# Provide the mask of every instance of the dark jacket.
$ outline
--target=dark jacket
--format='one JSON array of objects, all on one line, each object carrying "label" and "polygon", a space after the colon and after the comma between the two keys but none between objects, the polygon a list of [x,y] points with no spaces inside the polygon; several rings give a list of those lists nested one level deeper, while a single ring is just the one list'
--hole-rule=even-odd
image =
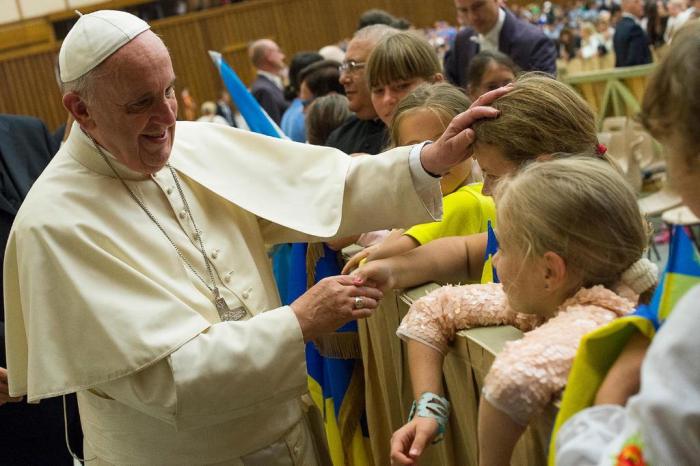
[{"label": "dark jacket", "polygon": [[[524,71],[542,71],[554,75],[556,70],[557,51],[554,42],[535,26],[517,19],[510,11],[505,10],[506,15],[504,23],[499,36],[499,51],[511,57],[516,64]],[[457,34],[453,46],[445,57],[445,71],[447,79],[452,83],[465,89],[468,81],[467,71],[472,58],[479,52],[480,46],[475,40],[479,34],[471,28],[465,28]]]},{"label": "dark jacket", "polygon": [[[49,162],[59,147],[60,138],[55,140],[41,121],[32,117],[0,114],[0,246],[2,251],[0,258],[4,259],[4,252],[10,229],[19,208],[33,183]],[[8,403],[0,407],[0,465],[61,465],[72,466],[73,460],[66,449],[62,398],[47,399],[38,404],[29,405],[24,401],[17,403]],[[82,436],[75,395],[66,395],[68,428],[71,445],[75,453],[82,456]],[[5,367],[4,320],[4,308],[0,308],[0,367]]]},{"label": "dark jacket", "polygon": [[283,91],[277,87],[275,83],[265,76],[259,74],[251,87],[251,93],[262,107],[276,124],[280,124],[282,116],[290,104],[284,97]]},{"label": "dark jacket", "polygon": [[648,64],[652,62],[652,57],[648,37],[641,27],[631,18],[623,16],[617,24],[613,38],[613,44],[616,57],[615,67],[622,67]]},{"label": "dark jacket", "polygon": [[385,125],[380,119],[370,120],[362,120],[353,115],[347,119],[344,123],[330,134],[325,144],[326,146],[338,149],[348,154],[358,153],[377,154],[383,151],[388,144],[388,133]]}]

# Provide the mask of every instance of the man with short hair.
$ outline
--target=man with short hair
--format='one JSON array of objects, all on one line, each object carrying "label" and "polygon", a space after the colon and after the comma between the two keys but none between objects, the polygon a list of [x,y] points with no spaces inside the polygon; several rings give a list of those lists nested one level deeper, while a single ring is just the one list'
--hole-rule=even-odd
[{"label": "man with short hair", "polygon": [[497,50],[511,57],[516,64],[524,71],[542,71],[555,76],[557,52],[554,42],[536,27],[515,17],[511,12],[501,7],[499,0],[454,0],[459,23],[466,27],[457,34],[454,44],[445,57],[445,73],[448,81],[465,89],[468,82],[468,69],[472,58],[482,50]]},{"label": "man with short hair", "polygon": [[642,0],[622,0],[621,6],[622,10],[622,17],[616,26],[613,38],[613,45],[615,53],[615,67],[622,67],[633,66],[647,64],[652,63],[652,57],[649,43],[649,39],[641,25],[640,21],[644,14],[644,4]]},{"label": "man with short hair", "polygon": [[340,82],[344,87],[348,101],[349,109],[355,114],[329,135],[326,146],[337,148],[349,154],[358,153],[376,154],[382,151],[388,142],[387,129],[383,122],[379,119],[372,103],[370,91],[366,77],[366,64],[370,54],[379,41],[385,37],[398,31],[394,28],[380,24],[365,27],[355,33],[347,48],[344,61],[341,66]]},{"label": "man with short hair", "polygon": [[270,39],[261,39],[252,43],[249,48],[249,56],[258,73],[250,89],[252,94],[275,123],[280,124],[282,116],[289,106],[289,102],[284,97],[283,75],[286,68],[284,60],[285,56],[278,45]]},{"label": "man with short hair", "polygon": [[[7,246],[4,267],[7,358],[10,396],[26,395],[29,403],[76,392],[85,436],[85,457],[99,464],[226,464],[235,465],[328,464],[323,442],[317,443],[308,406],[301,403],[307,388],[304,343],[331,332],[353,319],[369,316],[383,294],[373,287],[356,285],[352,277],[328,277],[312,287],[289,306],[281,306],[267,255],[267,244],[297,241],[312,241],[369,230],[425,222],[441,213],[441,196],[437,177],[470,155],[474,134],[469,128],[476,118],[497,116],[495,109],[479,106],[456,118],[437,142],[392,150],[380,157],[351,158],[335,150],[271,138],[218,125],[178,122],[172,62],[165,44],[138,17],[119,11],[98,11],[81,17],[63,42],[59,55],[63,103],[76,120],[65,143],[34,185],[16,217]],[[373,177],[392,179],[391,187],[365,181]]]}]

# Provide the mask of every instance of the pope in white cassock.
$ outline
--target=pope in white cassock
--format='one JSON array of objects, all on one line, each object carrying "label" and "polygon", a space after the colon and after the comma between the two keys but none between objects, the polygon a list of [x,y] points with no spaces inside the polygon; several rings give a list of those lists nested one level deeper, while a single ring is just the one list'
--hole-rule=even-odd
[{"label": "pope in white cassock", "polygon": [[[476,118],[496,116],[494,108],[479,106],[456,118],[443,136],[433,144],[396,149],[377,157],[349,157],[335,150],[282,141],[211,124],[176,122],[175,76],[167,49],[146,23],[126,12],[102,11],[82,16],[63,42],[59,57],[64,105],[76,119],[69,138],[31,190],[14,223],[4,263],[7,353],[10,393],[34,401],[77,391],[88,464],[152,464],[307,465],[326,464],[323,445],[315,436],[301,397],[307,390],[304,343],[353,319],[369,316],[382,292],[369,286],[356,286],[351,277],[333,277],[320,282],[290,306],[280,306],[265,246],[281,242],[308,241],[424,222],[441,215],[440,181],[429,173],[440,174],[469,155],[474,133],[468,127]],[[497,91],[478,103],[483,104],[499,95]]]}]

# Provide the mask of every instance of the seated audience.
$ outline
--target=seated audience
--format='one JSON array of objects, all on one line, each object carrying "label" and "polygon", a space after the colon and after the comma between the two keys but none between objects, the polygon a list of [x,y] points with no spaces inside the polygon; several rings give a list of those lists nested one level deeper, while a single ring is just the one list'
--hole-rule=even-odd
[{"label": "seated audience", "polygon": [[[700,456],[700,360],[697,356],[700,352],[700,287],[694,286],[682,297],[654,337],[641,366],[641,375],[633,359],[629,369],[624,367],[628,350],[617,360],[603,384],[619,393],[608,393],[605,400],[599,396],[595,406],[579,412],[560,429],[556,444],[557,464],[565,466],[612,465],[621,464],[694,465]],[[700,177],[700,134],[697,130],[700,120],[700,86],[697,77],[700,72],[700,23],[694,22],[677,32],[669,53],[656,70],[648,84],[642,106],[642,123],[666,148],[669,181],[695,215],[700,216]],[[622,373],[640,382],[639,392],[630,394],[625,391],[628,383],[609,384],[609,378]],[[622,361],[622,371],[615,370]]]},{"label": "seated audience", "polygon": [[[481,195],[482,184],[473,175],[473,161],[470,157],[441,178],[441,187],[443,194],[443,221],[417,225],[400,234],[391,235],[378,244],[371,245],[351,258],[343,269],[343,273],[350,271],[365,257],[374,260],[399,254],[441,237],[472,234],[487,231],[487,222],[495,220],[495,212],[493,202],[490,197]],[[399,103],[390,128],[391,146],[413,145],[428,140],[437,140],[447,127],[452,118],[468,109],[470,102],[461,90],[447,83],[422,84],[409,94]],[[357,244],[364,245],[362,239],[362,234]]]},{"label": "seated audience", "polygon": [[[501,182],[496,190],[499,249],[493,260],[502,283],[443,287],[416,301],[396,332],[408,342],[409,363],[415,400],[409,422],[395,433],[392,439],[392,459],[400,464],[413,464],[432,440],[444,432],[449,414],[449,403],[443,395],[442,370],[444,356],[457,330],[490,325],[513,325],[526,332],[522,339],[509,343],[497,356],[486,377],[479,406],[478,439],[479,465],[509,465],[514,446],[531,420],[559,395],[564,387],[578,343],[587,332],[634,310],[640,294],[656,283],[656,266],[643,257],[649,233],[648,227],[637,205],[635,194],[619,173],[604,161],[583,157],[531,164]],[[628,280],[627,270],[642,266],[651,280],[640,281]],[[596,222],[590,222],[590,212],[596,212]]]},{"label": "seated audience", "polygon": [[476,55],[470,63],[470,67],[468,73],[469,78],[466,89],[467,93],[472,100],[476,100],[480,96],[487,92],[509,84],[515,80],[520,70],[510,57],[497,51],[483,51]]}]

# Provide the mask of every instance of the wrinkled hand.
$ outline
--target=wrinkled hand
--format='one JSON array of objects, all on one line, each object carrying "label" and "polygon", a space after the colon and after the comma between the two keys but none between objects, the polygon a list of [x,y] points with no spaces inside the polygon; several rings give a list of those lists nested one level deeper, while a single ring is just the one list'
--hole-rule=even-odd
[{"label": "wrinkled hand", "polygon": [[22,397],[9,397],[9,389],[7,375],[7,369],[0,367],[0,407],[7,402],[17,402],[22,400]]},{"label": "wrinkled hand", "polygon": [[436,436],[438,429],[438,424],[435,419],[416,416],[415,418],[396,431],[392,436],[391,441],[391,457],[392,465],[415,465],[419,457]]},{"label": "wrinkled hand", "polygon": [[[375,287],[367,285],[361,286],[354,285],[352,276],[337,276],[324,278],[291,304],[291,307],[299,322],[305,342],[324,334],[332,332],[346,323],[354,319],[369,317],[383,295],[382,291]],[[355,297],[360,297],[362,301],[362,307],[358,309],[355,306]]]},{"label": "wrinkled hand", "polygon": [[352,271],[359,267],[360,262],[364,259],[369,257],[371,253],[375,251],[379,248],[379,243],[368,247],[357,253],[350,258],[344,266],[341,272],[343,275],[347,275]]},{"label": "wrinkled hand", "polygon": [[499,111],[487,105],[511,91],[513,85],[508,85],[486,93],[473,102],[469,109],[453,118],[451,122],[440,138],[432,144],[423,147],[421,154],[422,167],[430,173],[443,175],[451,168],[471,156],[473,152],[472,146],[475,141],[475,135],[471,126],[478,120],[486,118],[495,118],[499,115]]},{"label": "wrinkled hand", "polygon": [[379,289],[394,289],[396,283],[391,266],[389,264],[387,259],[379,259],[379,260],[368,262],[361,267],[353,271],[350,276],[356,286],[362,286],[369,283]]}]

